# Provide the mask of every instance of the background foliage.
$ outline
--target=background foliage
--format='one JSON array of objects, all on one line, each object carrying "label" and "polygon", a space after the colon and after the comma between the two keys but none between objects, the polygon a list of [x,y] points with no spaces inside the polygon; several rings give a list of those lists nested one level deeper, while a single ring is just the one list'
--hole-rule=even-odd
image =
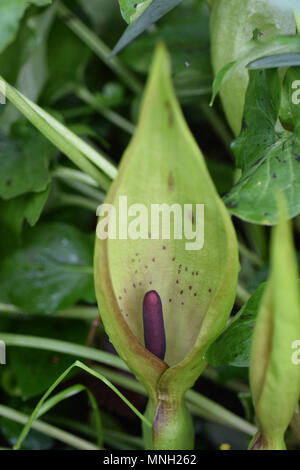
[{"label": "background foliage", "polygon": [[[210,55],[209,10],[202,0],[160,0],[130,1],[92,0],[70,2],[0,0],[0,75],[24,95],[37,103],[60,123],[85,141],[104,158],[108,158],[113,173],[134,131],[143,88],[156,42],[163,39],[171,55],[174,85],[188,123],[203,152],[214,183],[234,217],[240,248],[241,269],[233,321],[207,353],[208,368],[187,398],[194,418],[198,449],[217,449],[226,441],[234,449],[246,448],[255,428],[248,379],[249,355],[253,327],[269,269],[269,223],[276,222],[277,214],[274,199],[274,185],[287,189],[290,215],[294,217],[294,234],[299,237],[300,225],[300,152],[296,109],[287,111],[279,100],[280,94],[288,93],[290,81],[298,69],[291,69],[282,85],[274,71],[251,71],[246,100],[244,130],[235,140],[228,127],[218,98],[213,108],[209,106],[212,91],[213,77]],[[40,397],[75,359],[85,360],[88,366],[119,386],[128,401],[142,412],[146,402],[144,391],[117,356],[98,322],[93,281],[93,257],[96,206],[104,200],[109,184],[101,172],[99,186],[92,177],[94,168],[86,175],[69,160],[77,141],[70,137],[63,152],[35,129],[10,102],[0,108],[0,336],[8,346],[6,366],[0,366],[0,441],[3,448],[14,445],[26,420]],[[107,448],[134,449],[142,448],[139,418],[106,386],[80,369],[73,369],[56,391],[63,393],[54,400],[55,406],[33,425],[21,447],[27,449],[97,448],[101,439]],[[82,388],[68,391],[70,386],[81,384],[95,397],[96,407],[90,404],[89,395],[81,395]],[[299,448],[298,434],[290,429],[287,440],[289,448]],[[257,194],[258,181],[265,181],[264,192]],[[97,424],[97,407],[101,415],[100,441]]]}]

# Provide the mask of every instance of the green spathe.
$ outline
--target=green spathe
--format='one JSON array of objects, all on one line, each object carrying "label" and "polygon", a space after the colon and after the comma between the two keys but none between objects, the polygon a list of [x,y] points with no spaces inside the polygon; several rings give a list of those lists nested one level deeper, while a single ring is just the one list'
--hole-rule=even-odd
[{"label": "green spathe", "polygon": [[[128,205],[142,203],[150,212],[151,204],[205,204],[205,222],[204,245],[201,250],[189,251],[185,249],[186,239],[117,239],[96,240],[95,261],[95,283],[98,302],[105,329],[116,349],[146,388],[150,398],[150,402],[147,413],[154,423],[154,431],[147,441],[147,446],[163,449],[193,448],[193,433],[190,417],[184,405],[184,394],[194,383],[206,365],[203,356],[206,349],[224,328],[234,302],[238,269],[238,253],[236,237],[229,215],[216,191],[206,168],[203,157],[187,126],[175,96],[170,77],[170,64],[165,48],[160,44],[157,48],[145,94],[137,130],[123,157],[118,176],[110,190],[106,203],[114,205],[118,214],[119,197],[127,195]],[[143,298],[149,290],[155,290],[160,296],[163,308],[166,339],[166,354],[164,362],[145,349],[142,315]]]},{"label": "green spathe", "polygon": [[285,449],[284,436],[286,430],[290,423],[298,402],[300,394],[300,366],[293,361],[293,343],[300,338],[300,304],[297,265],[292,237],[291,224],[282,218],[280,224],[273,230],[271,250],[271,271],[259,311],[252,342],[250,373],[250,380],[253,399],[259,426],[259,430],[251,445],[253,449],[271,449],[278,450]]}]

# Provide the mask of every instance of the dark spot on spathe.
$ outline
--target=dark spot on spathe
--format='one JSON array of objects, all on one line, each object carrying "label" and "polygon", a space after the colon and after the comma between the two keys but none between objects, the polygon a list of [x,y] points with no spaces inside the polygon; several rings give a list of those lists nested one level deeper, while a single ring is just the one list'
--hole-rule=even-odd
[{"label": "dark spot on spathe", "polygon": [[174,117],[173,112],[171,108],[170,103],[168,101],[164,101],[166,102],[164,103],[168,114],[168,122],[170,127],[173,127],[174,123]]},{"label": "dark spot on spathe", "polygon": [[172,172],[170,171],[168,175],[168,187],[169,191],[173,191],[174,189],[174,177]]}]

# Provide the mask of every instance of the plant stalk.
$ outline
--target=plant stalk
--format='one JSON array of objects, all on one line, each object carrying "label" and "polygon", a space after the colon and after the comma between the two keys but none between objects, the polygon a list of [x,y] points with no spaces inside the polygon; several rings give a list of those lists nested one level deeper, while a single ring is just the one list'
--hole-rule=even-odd
[{"label": "plant stalk", "polygon": [[150,399],[148,403],[145,415],[153,424],[153,428],[150,429],[143,425],[143,431],[145,448],[149,450],[193,450],[194,446],[194,431],[192,419],[190,412],[187,407],[183,397],[180,398],[167,394],[161,395],[155,403]]}]

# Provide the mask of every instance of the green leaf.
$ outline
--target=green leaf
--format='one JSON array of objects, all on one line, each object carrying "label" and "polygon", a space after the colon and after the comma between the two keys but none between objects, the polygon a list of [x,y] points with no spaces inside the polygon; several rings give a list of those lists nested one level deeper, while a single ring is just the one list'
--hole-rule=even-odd
[{"label": "green leaf", "polygon": [[232,213],[242,219],[253,223],[270,225],[278,223],[278,211],[276,199],[276,195],[279,191],[284,194],[287,201],[289,217],[293,217],[300,213],[300,144],[299,133],[297,129],[292,133],[276,127],[279,110],[281,85],[276,71],[251,71],[249,87],[247,91],[243,124],[243,129],[240,135],[231,145],[236,158],[237,166],[242,169],[242,177],[229,193],[224,197],[224,201]]},{"label": "green leaf", "polygon": [[[243,307],[236,315],[233,320],[215,342],[211,345],[206,354],[205,357],[208,363],[214,367],[218,367],[228,365],[235,367],[249,367],[250,363],[250,356],[252,337],[257,315],[258,313],[263,296],[266,284],[262,283]],[[300,279],[299,281],[299,294],[300,292]]]},{"label": "green leaf", "polygon": [[210,347],[207,352],[205,357],[208,363],[214,367],[218,367],[226,365],[230,365],[236,367],[248,367],[249,365],[251,344],[254,325],[265,287],[265,284],[261,284],[256,291],[242,308],[222,334],[219,337]]},{"label": "green leaf", "polygon": [[119,0],[120,7],[122,15],[126,22],[130,24],[131,23],[135,21],[144,11],[150,4],[153,0]]},{"label": "green leaf", "polygon": [[0,52],[2,52],[9,43],[13,41],[17,33],[20,21],[27,7],[27,0],[0,0]]},{"label": "green leaf", "polygon": [[[17,39],[6,52],[8,57],[4,63],[3,69],[0,58],[1,72],[6,78],[7,60],[15,62],[15,55],[19,56],[19,66],[16,78],[14,82],[17,88],[28,97],[34,101],[38,99],[47,79],[48,72],[47,57],[47,44],[48,36],[55,15],[56,5],[30,16],[28,20],[22,23],[21,27],[18,33]],[[0,125],[7,131],[12,123],[19,119],[19,112],[11,105],[4,107],[4,111],[1,117]],[[10,64],[7,69],[10,69]]]},{"label": "green leaf", "polygon": [[133,23],[129,25],[113,50],[111,56],[118,54],[118,53],[138,36],[144,32],[149,26],[158,20],[181,2],[183,0],[152,0],[148,7]]},{"label": "green leaf", "polygon": [[43,209],[47,201],[49,195],[50,189],[50,185],[45,191],[37,194],[31,194],[27,196],[26,208],[24,212],[24,217],[29,223],[33,227],[38,221],[41,215]]},{"label": "green leaf", "polygon": [[48,198],[50,187],[44,191],[39,193],[31,193],[15,198],[8,200],[4,200],[0,199],[0,247],[10,247],[15,248],[14,245],[19,243],[19,239],[22,231],[24,220],[27,220],[31,226],[35,225],[39,219],[45,204]]},{"label": "green leaf", "polygon": [[[22,399],[27,400],[46,391],[47,389],[60,374],[76,360],[76,355],[71,356],[61,353],[49,351],[38,351],[27,348],[10,347],[8,353],[8,360],[13,372],[18,386],[22,393]],[[19,334],[41,336],[58,340],[69,341],[81,345],[86,342],[89,331],[89,325],[81,321],[75,321],[69,322],[60,320],[55,322],[51,319],[44,318],[39,320],[35,318],[24,322],[15,322],[14,332]]]},{"label": "green leaf", "polygon": [[26,122],[18,122],[13,126],[9,137],[4,136],[0,136],[0,150],[1,154],[0,165],[0,197],[4,199],[9,199],[31,192],[40,192],[45,191],[50,182],[49,164],[56,151],[54,147],[39,133]]},{"label": "green leaf", "polygon": [[27,7],[31,3],[37,6],[44,6],[49,4],[53,1],[51,0],[0,0],[0,53],[4,50],[7,45],[13,41],[17,33],[20,21]]},{"label": "green leaf", "polygon": [[3,260],[0,269],[1,300],[14,304],[27,311],[50,313],[58,309],[72,305],[80,300],[92,300],[94,296],[93,287],[92,267],[93,243],[89,235],[82,233],[74,227],[64,224],[49,224],[26,230],[24,234],[23,245]]},{"label": "green leaf", "polygon": [[[22,23],[17,39],[6,51],[8,61],[15,60],[15,55],[19,56],[19,67],[17,71],[17,77],[13,82],[18,89],[33,101],[37,101],[47,80],[48,74],[47,51],[47,45],[48,37],[56,11],[56,4],[51,7],[29,17],[28,21]],[[10,128],[11,124],[20,118],[20,113],[12,104],[8,104],[5,108],[1,116],[0,125],[7,133]],[[0,68],[5,78],[7,65],[4,59],[4,68]]]}]

